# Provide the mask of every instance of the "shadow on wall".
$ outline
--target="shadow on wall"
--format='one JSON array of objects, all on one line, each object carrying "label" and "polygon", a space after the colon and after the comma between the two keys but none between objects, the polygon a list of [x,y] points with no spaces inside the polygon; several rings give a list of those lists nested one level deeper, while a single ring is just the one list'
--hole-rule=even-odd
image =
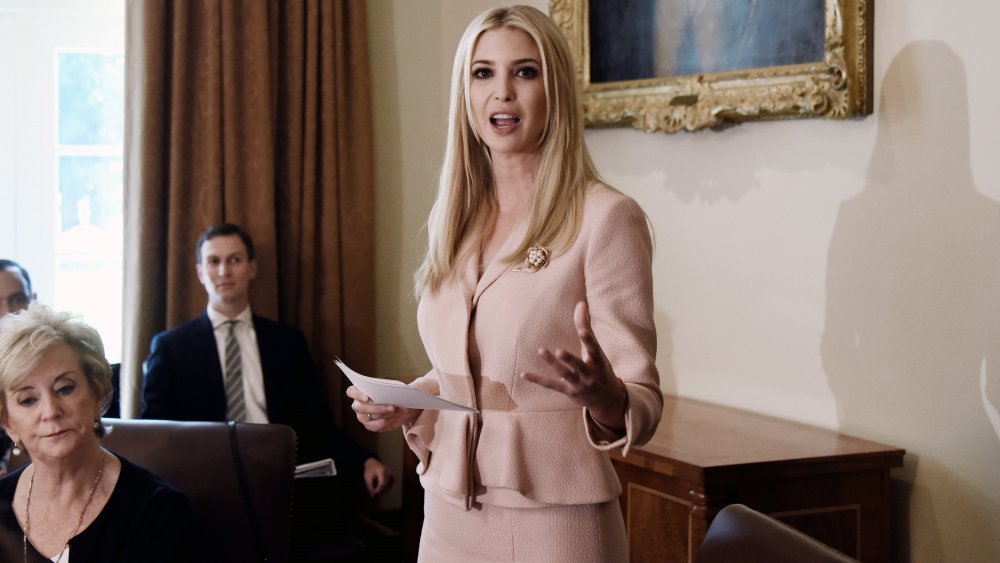
[{"label": "shadow on wall", "polygon": [[660,387],[663,392],[672,395],[677,395],[677,386],[676,373],[673,359],[674,353],[674,320],[664,312],[657,310],[654,314],[654,320],[657,332],[657,345],[656,364],[659,369]]},{"label": "shadow on wall", "polygon": [[1000,560],[1000,544],[994,533],[1000,526],[1000,492],[994,475],[1000,464],[1000,434],[989,421],[1000,401],[1000,204],[976,192],[970,163],[968,105],[963,61],[945,44],[934,40],[909,44],[890,63],[883,84],[876,140],[864,191],[841,205],[829,247],[826,321],[821,358],[837,405],[841,430],[908,449],[897,492],[910,492],[895,498],[894,549],[898,560]]}]

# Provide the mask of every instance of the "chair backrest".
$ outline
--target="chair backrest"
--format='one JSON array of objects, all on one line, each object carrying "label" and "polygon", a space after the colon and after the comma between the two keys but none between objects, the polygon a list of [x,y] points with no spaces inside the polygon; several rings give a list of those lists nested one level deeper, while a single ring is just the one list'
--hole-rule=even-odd
[{"label": "chair backrest", "polygon": [[742,563],[748,561],[766,561],[770,563],[799,563],[807,561],[813,563],[848,563],[856,560],[777,520],[741,504],[732,504],[722,509],[713,520],[696,557],[696,563]]},{"label": "chair backrest", "polygon": [[187,494],[210,551],[208,560],[254,562],[262,560],[262,550],[269,561],[287,561],[289,552],[296,445],[295,432],[284,425],[236,423],[233,431],[256,522],[247,509],[231,442],[231,430],[225,422],[186,422],[157,420],[103,419],[109,430],[102,443],[106,448],[159,475]]}]

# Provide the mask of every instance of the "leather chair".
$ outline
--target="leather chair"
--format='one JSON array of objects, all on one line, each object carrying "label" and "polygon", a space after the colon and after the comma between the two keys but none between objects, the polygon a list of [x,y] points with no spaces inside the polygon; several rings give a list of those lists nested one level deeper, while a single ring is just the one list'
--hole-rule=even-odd
[{"label": "leather chair", "polygon": [[713,520],[696,557],[696,563],[734,563],[757,562],[780,563],[848,563],[856,560],[777,520],[741,504],[731,504],[722,509]]},{"label": "leather chair", "polygon": [[[284,425],[238,423],[147,420],[103,419],[109,429],[102,442],[106,448],[156,473],[187,494],[200,528],[204,533],[210,561],[270,562],[288,561],[289,556],[294,473],[296,454],[296,436],[292,429]],[[26,462],[24,455],[12,459],[12,468]],[[241,483],[240,467],[245,478]]]}]

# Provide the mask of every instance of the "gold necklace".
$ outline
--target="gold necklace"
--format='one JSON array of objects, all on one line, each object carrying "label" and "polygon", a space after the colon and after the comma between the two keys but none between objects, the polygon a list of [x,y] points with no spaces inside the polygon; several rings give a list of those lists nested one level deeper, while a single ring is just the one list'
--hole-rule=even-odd
[{"label": "gold necklace", "polygon": [[[64,543],[64,545],[55,563],[59,563],[68,546],[68,542],[77,534],[81,525],[86,512],[93,498],[98,484],[105,468],[105,458],[102,453],[101,464],[92,485],[86,501],[75,526],[73,530]],[[25,514],[25,526],[23,536],[23,552],[24,562],[27,563],[27,549],[28,539],[30,532],[30,502],[35,472],[33,469],[29,484],[26,501]]]}]

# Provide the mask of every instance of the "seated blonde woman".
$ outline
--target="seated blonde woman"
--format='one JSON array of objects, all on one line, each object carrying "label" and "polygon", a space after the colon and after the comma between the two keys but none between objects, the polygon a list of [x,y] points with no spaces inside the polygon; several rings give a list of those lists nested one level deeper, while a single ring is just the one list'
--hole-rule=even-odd
[{"label": "seated blonde woman", "polygon": [[31,463],[0,480],[0,531],[20,538],[23,560],[68,562],[189,561],[198,559],[195,525],[187,498],[158,476],[101,447],[100,438],[106,432],[100,419],[113,393],[110,367],[104,356],[104,348],[97,331],[68,314],[56,312],[36,302],[26,310],[0,319],[0,422],[14,443],[13,454],[30,456]]}]

